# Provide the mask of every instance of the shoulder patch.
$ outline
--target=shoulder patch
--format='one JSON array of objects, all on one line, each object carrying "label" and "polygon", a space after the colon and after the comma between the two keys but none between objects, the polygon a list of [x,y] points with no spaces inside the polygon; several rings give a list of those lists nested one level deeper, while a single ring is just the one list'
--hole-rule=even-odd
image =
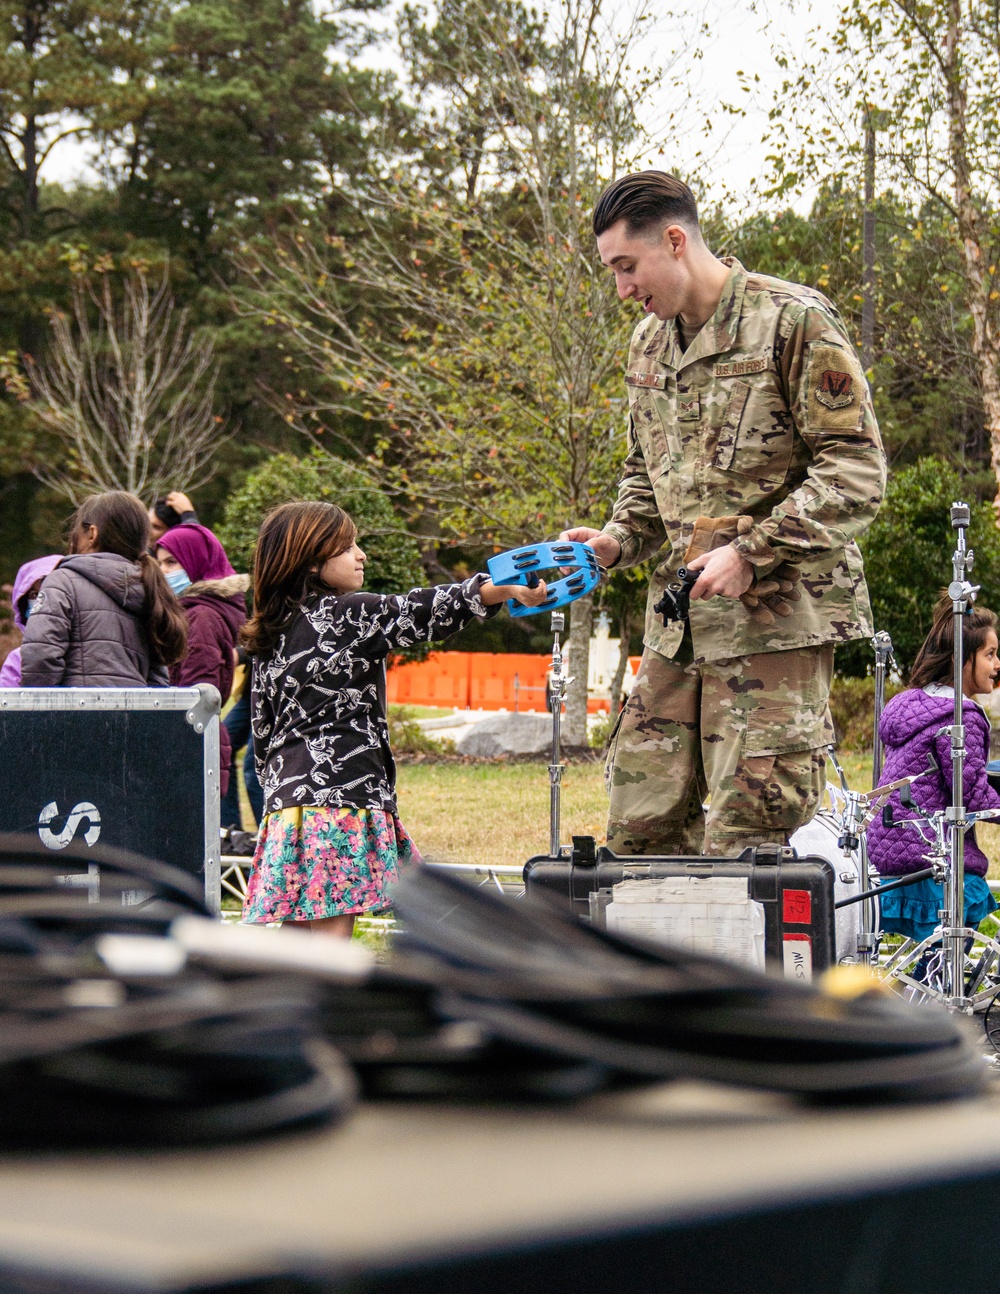
[{"label": "shoulder patch", "polygon": [[760,357],[749,360],[715,364],[714,377],[724,377],[741,376],[766,371],[770,366],[770,361],[768,357]]},{"label": "shoulder patch", "polygon": [[647,373],[631,371],[625,373],[625,381],[628,386],[664,389],[666,384],[666,375],[661,373]]},{"label": "shoulder patch", "polygon": [[809,427],[819,430],[853,430],[861,425],[865,392],[865,379],[858,360],[852,349],[820,342],[810,345],[806,394],[807,420]]},{"label": "shoulder patch", "polygon": [[815,392],[816,399],[827,408],[833,410],[845,407],[853,403],[857,397],[854,388],[854,381],[851,374],[843,371],[827,369],[820,374],[818,387]]}]

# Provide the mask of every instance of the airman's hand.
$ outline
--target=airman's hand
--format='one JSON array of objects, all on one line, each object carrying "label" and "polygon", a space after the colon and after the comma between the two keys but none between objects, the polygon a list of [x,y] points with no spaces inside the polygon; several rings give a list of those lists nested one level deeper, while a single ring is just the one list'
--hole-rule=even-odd
[{"label": "airman's hand", "polygon": [[738,599],[750,588],[754,575],[754,567],[736,551],[730,543],[695,558],[687,564],[687,569],[702,572],[690,593],[691,600],[701,600],[716,596]]},{"label": "airman's hand", "polygon": [[611,568],[620,560],[622,551],[621,545],[617,539],[601,530],[589,527],[575,527],[562,532],[559,537],[560,541],[585,543],[593,549],[600,565],[605,569]]}]

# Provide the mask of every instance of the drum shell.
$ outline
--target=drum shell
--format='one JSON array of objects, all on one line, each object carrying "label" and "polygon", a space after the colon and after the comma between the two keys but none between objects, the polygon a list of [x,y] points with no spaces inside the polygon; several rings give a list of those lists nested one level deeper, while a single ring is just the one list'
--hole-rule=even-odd
[{"label": "drum shell", "polygon": [[[834,903],[862,893],[862,868],[859,850],[846,855],[839,847],[840,826],[835,815],[827,810],[821,810],[810,822],[796,831],[790,838],[790,844],[800,856],[816,856],[827,859],[834,869]],[[858,942],[861,930],[863,903],[855,903],[843,908],[835,909],[836,962],[858,961]]]}]

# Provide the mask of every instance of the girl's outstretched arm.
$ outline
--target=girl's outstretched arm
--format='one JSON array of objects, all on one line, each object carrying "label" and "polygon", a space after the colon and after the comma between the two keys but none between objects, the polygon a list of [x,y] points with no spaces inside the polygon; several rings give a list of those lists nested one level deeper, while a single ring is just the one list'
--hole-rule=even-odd
[{"label": "girl's outstretched arm", "polygon": [[[422,642],[439,640],[450,636],[474,618],[485,618],[507,598],[512,597],[526,605],[538,605],[548,596],[544,582],[532,589],[525,586],[496,586],[484,575],[478,574],[460,583],[413,590],[405,595],[350,594],[339,597],[335,605],[335,622],[330,624],[333,635],[368,657],[375,657]],[[321,614],[322,601],[313,616]]]},{"label": "girl's outstretched arm", "polygon": [[485,606],[497,606],[508,600],[513,599],[525,606],[539,606],[547,597],[547,587],[544,581],[540,581],[536,587],[531,588],[521,585],[507,585],[495,586],[488,577],[480,588],[480,597]]}]

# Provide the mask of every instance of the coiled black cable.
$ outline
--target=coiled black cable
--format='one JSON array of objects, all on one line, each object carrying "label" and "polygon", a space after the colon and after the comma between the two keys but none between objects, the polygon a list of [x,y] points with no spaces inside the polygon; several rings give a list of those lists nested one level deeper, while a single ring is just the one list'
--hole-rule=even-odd
[{"label": "coiled black cable", "polygon": [[[353,1075],[320,1031],[317,986],[301,975],[247,973],[187,964],[181,955],[171,968],[166,934],[178,916],[209,916],[195,879],[167,865],[112,849],[73,845],[55,855],[33,837],[0,835],[0,1144],[7,1146],[152,1146],[215,1141],[330,1120],[344,1113],[353,1102]],[[153,951],[167,950],[169,962],[115,969],[101,958],[101,942],[107,935],[144,935]]]},{"label": "coiled black cable", "polygon": [[924,1100],[971,1094],[983,1086],[986,1069],[952,1015],[875,990],[844,998],[699,955],[633,942],[587,927],[543,901],[509,901],[455,879],[423,869],[399,884],[394,899],[412,945],[441,964],[437,1009],[448,1019],[476,1022],[493,1037],[646,1080],[688,1077],[773,1089],[828,1101]]}]

